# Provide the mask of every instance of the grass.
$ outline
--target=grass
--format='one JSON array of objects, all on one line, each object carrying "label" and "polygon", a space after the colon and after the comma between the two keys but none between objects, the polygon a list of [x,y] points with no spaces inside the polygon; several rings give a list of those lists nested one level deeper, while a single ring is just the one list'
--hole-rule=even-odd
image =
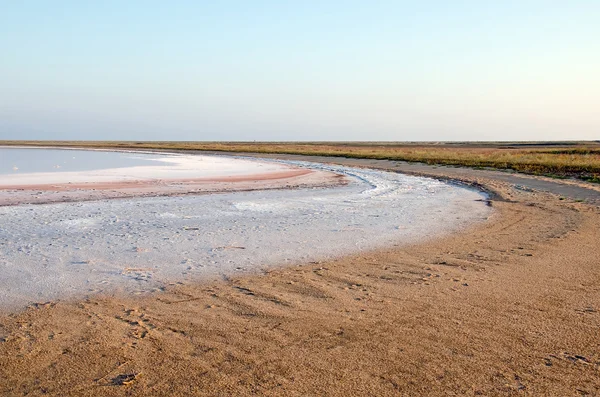
[{"label": "grass", "polygon": [[511,170],[524,173],[550,176],[556,178],[567,178],[572,177],[594,183],[600,183],[600,142],[491,142],[407,143],[385,142],[203,142],[161,142],[155,141],[141,142],[89,141],[0,141],[0,145],[53,146],[117,148],[156,149],[179,151],[211,151],[294,154],[375,159],[383,159],[397,161],[420,162],[433,165],[444,165]]}]

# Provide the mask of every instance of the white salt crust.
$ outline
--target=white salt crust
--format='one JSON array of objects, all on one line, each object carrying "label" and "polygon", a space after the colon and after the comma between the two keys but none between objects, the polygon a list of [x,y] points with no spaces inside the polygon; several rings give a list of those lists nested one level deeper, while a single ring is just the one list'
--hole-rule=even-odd
[{"label": "white salt crust", "polygon": [[[84,202],[0,207],[0,309],[15,310],[35,302],[82,297],[94,294],[123,292],[137,294],[160,290],[170,283],[202,281],[259,271],[288,264],[305,263],[395,245],[406,245],[457,231],[488,218],[492,210],[482,201],[483,195],[476,191],[430,179],[380,171],[306,163],[245,160],[219,156],[212,159],[223,167],[236,168],[235,162],[253,163],[260,171],[286,169],[290,165],[337,172],[347,176],[351,182],[344,187],[226,193],[197,196],[121,199]],[[192,165],[198,167],[208,164],[204,159]]]}]

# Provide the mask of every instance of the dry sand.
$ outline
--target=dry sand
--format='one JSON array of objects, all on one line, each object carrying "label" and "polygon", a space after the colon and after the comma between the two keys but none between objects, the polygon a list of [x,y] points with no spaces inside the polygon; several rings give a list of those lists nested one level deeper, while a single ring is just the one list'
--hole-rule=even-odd
[{"label": "dry sand", "polygon": [[556,395],[600,395],[600,210],[597,204],[581,203],[524,187],[482,171],[429,168],[426,173],[447,177],[457,177],[497,192],[491,202],[497,212],[491,221],[462,233],[422,245],[384,250],[333,261],[279,269],[263,275],[236,278],[213,284],[173,285],[164,292],[146,297],[97,297],[83,301],[37,304],[22,312],[0,318],[0,393],[7,395],[251,395]]}]

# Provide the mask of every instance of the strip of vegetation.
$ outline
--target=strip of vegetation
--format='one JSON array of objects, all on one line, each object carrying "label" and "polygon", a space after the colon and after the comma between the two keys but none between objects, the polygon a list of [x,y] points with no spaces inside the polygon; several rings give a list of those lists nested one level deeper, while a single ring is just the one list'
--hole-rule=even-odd
[{"label": "strip of vegetation", "polygon": [[595,183],[600,183],[600,142],[568,142],[559,146],[554,143],[480,143],[474,142],[450,143],[340,142],[294,142],[286,143],[264,142],[132,142],[82,141],[4,141],[0,145],[79,147],[84,148],[155,149],[177,151],[216,151],[241,153],[282,154],[377,159],[397,161],[418,162],[434,165],[462,166],[474,168],[488,168],[512,170],[518,172],[562,178],[572,177]]}]

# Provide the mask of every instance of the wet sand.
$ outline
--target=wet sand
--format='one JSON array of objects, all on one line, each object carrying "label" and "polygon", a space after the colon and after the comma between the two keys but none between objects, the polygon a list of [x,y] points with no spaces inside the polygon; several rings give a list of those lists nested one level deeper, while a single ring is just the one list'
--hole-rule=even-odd
[{"label": "wet sand", "polygon": [[[457,178],[490,190],[495,214],[490,221],[461,233],[419,245],[388,249],[335,260],[273,270],[262,275],[238,277],[208,284],[172,285],[163,292],[144,297],[103,296],[80,301],[38,304],[24,311],[0,318],[0,393],[10,395],[358,395],[595,395],[600,393],[600,211],[593,192],[580,203],[578,194],[548,193],[529,187],[527,178],[518,183],[498,178],[493,172],[429,167],[417,172],[444,178]],[[382,162],[375,166],[399,169]],[[373,160],[361,163],[373,167]]]},{"label": "wet sand", "polygon": [[275,171],[258,174],[223,176],[219,177],[146,179],[119,181],[103,181],[79,183],[40,183],[25,185],[0,185],[0,206],[4,206],[24,204],[39,204],[121,198],[173,196],[192,194],[204,194],[218,192],[226,192],[277,189],[293,189],[309,187],[324,187],[342,185],[347,182],[344,176],[329,172],[304,169],[291,169],[283,171]]}]

